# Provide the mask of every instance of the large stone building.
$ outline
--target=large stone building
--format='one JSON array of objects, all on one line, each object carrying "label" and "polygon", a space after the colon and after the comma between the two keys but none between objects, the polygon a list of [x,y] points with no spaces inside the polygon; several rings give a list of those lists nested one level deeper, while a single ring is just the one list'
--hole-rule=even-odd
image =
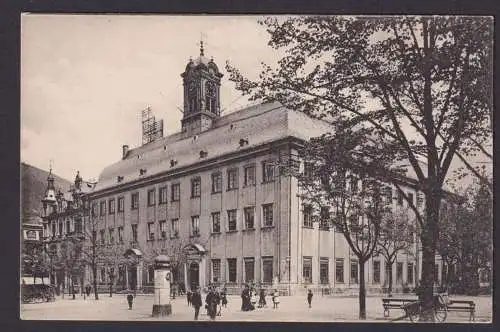
[{"label": "large stone building", "polygon": [[[117,233],[117,242],[124,246],[124,255],[134,258],[135,264],[125,264],[119,267],[119,278],[115,281],[129,288],[145,289],[153,284],[153,258],[160,253],[167,253],[177,264],[175,274],[176,281],[190,287],[197,285],[203,287],[212,282],[225,284],[228,290],[239,291],[242,284],[251,280],[295,293],[307,287],[340,290],[357,289],[359,280],[358,264],[342,234],[311,222],[298,196],[299,188],[295,178],[280,171],[280,166],[287,162],[303,142],[328,130],[328,124],[274,103],[254,105],[220,117],[220,87],[222,75],[214,61],[204,56],[202,48],[199,58],[189,61],[182,76],[184,86],[184,113],[180,132],[156,140],[133,149],[123,145],[123,159],[105,168],[100,175],[95,189],[90,195],[94,218],[98,219],[102,243],[109,243]],[[393,273],[395,287],[407,284],[414,287],[418,270],[417,261],[411,253],[403,253],[398,256]],[[381,289],[386,282],[385,264],[381,257],[373,257],[366,265],[366,279],[369,290]],[[409,181],[408,190],[416,200],[417,194]],[[395,205],[404,203],[396,199]]]}]

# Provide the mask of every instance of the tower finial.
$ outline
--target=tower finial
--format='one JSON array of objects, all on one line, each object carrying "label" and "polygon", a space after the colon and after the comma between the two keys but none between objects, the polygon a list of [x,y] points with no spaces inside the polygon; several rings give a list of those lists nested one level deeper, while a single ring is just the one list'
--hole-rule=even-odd
[{"label": "tower finial", "polygon": [[201,38],[200,45],[200,56],[204,56],[203,40]]}]

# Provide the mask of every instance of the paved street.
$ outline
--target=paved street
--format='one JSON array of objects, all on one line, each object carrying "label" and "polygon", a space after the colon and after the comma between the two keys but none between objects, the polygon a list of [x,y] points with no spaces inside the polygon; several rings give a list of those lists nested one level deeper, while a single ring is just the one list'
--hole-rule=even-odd
[{"label": "paved street", "polygon": [[[52,320],[109,320],[132,321],[136,320],[153,321],[163,320],[182,321],[193,321],[193,308],[187,306],[185,297],[179,297],[172,301],[173,312],[172,316],[161,318],[155,318],[151,317],[153,301],[152,295],[137,295],[133,310],[128,310],[125,295],[115,295],[111,298],[105,294],[101,294],[98,301],[77,296],[76,300],[58,298],[55,302],[35,304],[21,304],[21,318],[31,320],[47,319]],[[335,322],[358,321],[358,297],[322,297],[316,295],[313,301],[313,307],[308,309],[305,297],[281,297],[281,302],[278,309],[274,309],[270,306],[250,312],[240,312],[241,300],[239,296],[228,296],[229,306],[223,309],[221,318],[217,316],[217,320],[228,321],[257,321],[316,322]],[[490,322],[492,318],[492,297],[466,297],[476,302],[476,322]],[[367,306],[367,322],[376,322],[381,323],[391,321],[383,317],[383,309],[380,297],[368,297],[366,302]],[[446,322],[461,323],[468,323],[468,314],[464,313],[449,312]],[[201,307],[199,320],[204,321],[209,320],[205,310]],[[401,310],[391,310],[391,318],[396,318],[402,314]],[[453,299],[465,299],[465,297],[454,296]],[[268,305],[271,297],[268,297]]]}]

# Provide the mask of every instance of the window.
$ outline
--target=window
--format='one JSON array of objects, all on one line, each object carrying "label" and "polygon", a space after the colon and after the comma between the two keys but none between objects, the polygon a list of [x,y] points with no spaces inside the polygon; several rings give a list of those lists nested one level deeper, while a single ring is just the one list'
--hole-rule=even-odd
[{"label": "window", "polygon": [[164,220],[160,220],[162,221],[159,221],[160,234],[160,238],[163,239],[165,239],[167,237],[166,234],[166,221]]},{"label": "window", "polygon": [[176,218],[171,220],[171,238],[177,238],[179,234],[179,219]]},{"label": "window", "polygon": [[[413,204],[415,204],[414,201],[414,197],[413,193],[407,193],[408,198],[409,202],[408,201],[408,205],[410,208],[412,203]],[[411,202],[411,204],[409,203]]]},{"label": "window", "polygon": [[109,207],[109,214],[115,214],[115,199],[110,199],[108,203]]},{"label": "window", "polygon": [[272,203],[270,204],[265,204],[261,207],[263,207],[263,225],[264,227],[268,227],[273,226],[273,205]]},{"label": "window", "polygon": [[149,264],[147,268],[148,273],[147,274],[147,283],[153,283],[154,281],[154,266],[153,264]]},{"label": "window", "polygon": [[156,194],[155,189],[150,189],[152,190],[148,190],[147,195],[147,202],[148,206],[154,206],[156,204],[155,199]]},{"label": "window", "polygon": [[166,186],[164,187],[159,188],[159,204],[166,204],[167,202],[167,188]]},{"label": "window", "polygon": [[106,273],[105,268],[101,268],[100,271],[100,283],[103,284],[106,282]]},{"label": "window", "polygon": [[404,201],[403,194],[400,190],[397,190],[398,194],[397,192],[397,204],[401,206],[402,204],[403,206],[403,199]]},{"label": "window", "polygon": [[71,230],[70,227],[70,221],[68,218],[66,221],[66,234],[69,234]]},{"label": "window", "polygon": [[106,212],[106,203],[105,201],[101,201],[100,204],[100,216],[104,216]]},{"label": "window", "polygon": [[312,281],[312,257],[303,257],[303,279],[305,283],[311,283]]},{"label": "window", "polygon": [[119,243],[123,243],[123,226],[119,226],[121,227],[118,227],[118,239]]},{"label": "window", "polygon": [[56,231],[56,224],[54,223],[51,224],[52,236],[55,236],[57,232]]},{"label": "window", "polygon": [[[82,233],[83,231],[83,229],[82,220],[78,218],[75,221],[75,232],[78,233]],[[45,224],[44,227],[46,226]]]},{"label": "window", "polygon": [[191,220],[191,224],[192,236],[199,236],[199,216],[192,216]]},{"label": "window", "polygon": [[180,184],[178,183],[176,184],[172,184],[171,189],[171,201],[179,201],[180,199]]},{"label": "window", "polygon": [[248,207],[244,209],[245,227],[247,229],[254,229],[254,207]]},{"label": "window", "polygon": [[237,230],[236,215],[236,210],[229,210],[227,211],[228,219],[228,231],[235,231]]},{"label": "window", "polygon": [[322,206],[320,212],[320,230],[329,230],[330,218],[330,207],[328,206]]},{"label": "window", "polygon": [[231,169],[227,171],[228,182],[228,186],[227,188],[228,190],[237,189],[238,187],[238,170],[236,169]]},{"label": "window", "polygon": [[221,275],[221,260],[219,259],[212,259],[212,280],[213,282],[217,282],[220,281]]},{"label": "window", "polygon": [[215,212],[211,214],[212,220],[212,232],[215,233],[220,233],[220,212]]},{"label": "window", "polygon": [[303,226],[307,228],[313,228],[312,208],[310,205],[309,205],[304,205],[303,208]]},{"label": "window", "polygon": [[201,179],[202,178],[198,177],[191,180],[191,197],[193,198],[200,197],[201,193]]},{"label": "window", "polygon": [[328,284],[329,282],[329,259],[327,258],[320,258],[320,283],[323,284]]},{"label": "window", "polygon": [[114,228],[110,228],[109,231],[109,238],[110,244],[114,244]]},{"label": "window", "polygon": [[255,281],[254,280],[254,258],[252,257],[250,258],[244,258],[244,262],[245,282]]},{"label": "window", "polygon": [[103,246],[105,243],[105,230],[100,230],[100,241]]},{"label": "window", "polygon": [[263,169],[263,182],[269,182],[274,181],[274,163],[269,161],[268,162],[264,162],[262,163]]},{"label": "window", "polygon": [[351,283],[358,283],[358,261],[354,259],[351,259],[351,269],[350,273],[351,279]]},{"label": "window", "polygon": [[118,212],[124,212],[124,197],[119,197],[118,200]]},{"label": "window", "polygon": [[336,275],[335,273],[337,283],[344,283],[344,259],[342,258],[337,258],[336,261],[335,269]]},{"label": "window", "polygon": [[131,210],[138,209],[139,203],[139,193],[132,193],[131,196]]},{"label": "window", "polygon": [[422,207],[423,203],[423,197],[422,193],[418,192],[416,194],[416,204],[418,208]]},{"label": "window", "polygon": [[237,259],[235,258],[229,258],[227,259],[228,271],[228,282],[236,282],[237,270]]},{"label": "window", "polygon": [[92,216],[96,216],[97,214],[97,203],[93,203],[92,205],[92,209],[91,210]]},{"label": "window", "polygon": [[58,223],[59,229],[59,236],[62,236],[63,232],[63,225],[62,221],[59,221],[59,225]]},{"label": "window", "polygon": [[376,260],[378,261],[373,261],[373,283],[376,284],[380,283],[380,261]]},{"label": "window", "polygon": [[401,284],[402,284],[403,280],[403,263],[401,262],[397,262],[396,269],[396,283]]},{"label": "window", "polygon": [[414,264],[412,263],[408,263],[407,266],[407,283],[409,284],[413,284],[414,282]]},{"label": "window", "polygon": [[262,257],[263,281],[263,282],[268,283],[272,283],[273,275],[273,257],[271,256],[264,256],[266,257]]},{"label": "window", "polygon": [[222,174],[221,172],[217,172],[212,174],[212,193],[220,193],[222,190]]},{"label": "window", "polygon": [[151,222],[147,224],[148,235],[147,240],[151,241],[155,239],[154,224],[155,223]]},{"label": "window", "polygon": [[137,225],[135,224],[130,226],[132,227],[132,240],[133,242],[137,242]]},{"label": "window", "polygon": [[254,186],[255,184],[255,166],[253,165],[249,166],[246,166],[244,169],[244,185],[247,186]]}]

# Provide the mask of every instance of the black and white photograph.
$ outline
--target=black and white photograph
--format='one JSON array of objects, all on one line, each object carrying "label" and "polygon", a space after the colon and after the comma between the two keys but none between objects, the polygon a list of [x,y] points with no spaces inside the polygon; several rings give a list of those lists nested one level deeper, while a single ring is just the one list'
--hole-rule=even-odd
[{"label": "black and white photograph", "polygon": [[493,318],[493,17],[447,15],[259,15],[61,14],[22,13],[20,23],[20,186],[21,190],[19,310],[21,320],[179,322],[272,322],[492,324]]}]

